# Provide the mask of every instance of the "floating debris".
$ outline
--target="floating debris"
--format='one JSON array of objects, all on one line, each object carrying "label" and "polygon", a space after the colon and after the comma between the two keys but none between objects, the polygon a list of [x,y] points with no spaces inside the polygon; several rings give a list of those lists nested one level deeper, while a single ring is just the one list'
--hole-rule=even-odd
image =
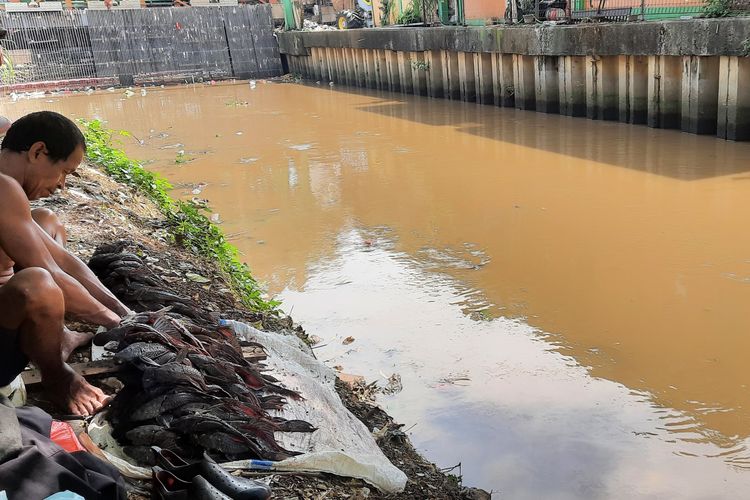
[{"label": "floating debris", "polygon": [[390,395],[397,394],[403,390],[403,385],[399,374],[394,373],[388,377],[383,376],[386,378],[386,384],[381,390],[382,394]]},{"label": "floating debris", "polygon": [[244,101],[233,100],[226,102],[226,106],[231,107],[245,107],[249,106],[249,105],[248,101]]},{"label": "floating debris", "polygon": [[192,189],[191,194],[195,195],[199,195],[206,186],[207,188],[207,183],[199,183],[201,184],[197,184],[193,190]]}]

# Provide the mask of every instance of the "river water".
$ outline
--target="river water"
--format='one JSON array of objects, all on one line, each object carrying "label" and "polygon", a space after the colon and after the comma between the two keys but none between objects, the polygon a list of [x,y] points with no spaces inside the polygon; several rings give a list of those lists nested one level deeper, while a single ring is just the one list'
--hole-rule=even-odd
[{"label": "river water", "polygon": [[13,119],[31,110],[52,109],[74,117],[99,118],[134,135],[120,139],[129,155],[146,160],[176,186],[177,196],[206,198],[257,276],[309,333],[322,339],[317,355],[348,372],[381,381],[397,372],[404,390],[379,400],[403,425],[419,450],[443,468],[461,463],[464,483],[498,491],[503,498],[740,498],[750,493],[750,372],[747,361],[750,344],[750,145],[669,131],[424,98],[323,86],[260,83],[155,89],[129,96],[120,91],[2,101],[2,111]]}]

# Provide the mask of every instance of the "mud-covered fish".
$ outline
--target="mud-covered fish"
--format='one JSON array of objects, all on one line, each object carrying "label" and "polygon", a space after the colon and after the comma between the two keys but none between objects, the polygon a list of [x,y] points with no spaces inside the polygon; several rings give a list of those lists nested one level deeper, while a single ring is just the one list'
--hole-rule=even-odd
[{"label": "mud-covered fish", "polygon": [[164,364],[173,361],[177,355],[168,347],[160,344],[149,342],[137,342],[127,346],[123,349],[117,352],[114,357],[116,361],[124,363],[127,362],[134,362],[141,358],[145,358],[150,359],[160,364]]}]

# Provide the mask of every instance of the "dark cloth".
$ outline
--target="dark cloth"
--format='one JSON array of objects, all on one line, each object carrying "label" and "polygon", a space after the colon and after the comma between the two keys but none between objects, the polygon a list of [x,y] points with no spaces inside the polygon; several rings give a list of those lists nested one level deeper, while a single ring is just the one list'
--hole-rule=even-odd
[{"label": "dark cloth", "polygon": [[4,386],[10,384],[25,368],[29,361],[25,354],[21,350],[19,345],[17,332],[10,330],[0,328],[0,386]]},{"label": "dark cloth", "polygon": [[0,422],[3,434],[14,427],[21,434],[22,447],[8,455],[0,466],[0,490],[6,490],[9,499],[40,500],[60,491],[70,490],[89,500],[126,500],[124,483],[118,471],[112,466],[85,452],[68,453],[49,439],[52,421],[50,415],[35,407],[25,407],[16,409],[14,422]]}]

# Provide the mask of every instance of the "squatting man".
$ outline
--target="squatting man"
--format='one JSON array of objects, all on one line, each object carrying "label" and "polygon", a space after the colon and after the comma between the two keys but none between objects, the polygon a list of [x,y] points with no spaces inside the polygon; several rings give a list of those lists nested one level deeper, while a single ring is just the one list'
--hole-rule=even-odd
[{"label": "squatting man", "polygon": [[131,313],[96,277],[82,261],[66,250],[66,231],[53,211],[42,208],[31,210],[30,201],[46,197],[65,187],[66,177],[74,172],[83,160],[86,147],[82,133],[72,121],[57,113],[44,111],[27,115],[14,122],[7,131],[0,147],[0,385],[7,385],[32,361],[40,371],[43,385],[49,398],[62,409],[76,415],[91,415],[106,404],[108,399],[101,390],[89,384],[66,363],[71,351],[91,340],[90,335],[68,330],[64,323],[65,317],[110,328],[118,325],[123,317]]}]

